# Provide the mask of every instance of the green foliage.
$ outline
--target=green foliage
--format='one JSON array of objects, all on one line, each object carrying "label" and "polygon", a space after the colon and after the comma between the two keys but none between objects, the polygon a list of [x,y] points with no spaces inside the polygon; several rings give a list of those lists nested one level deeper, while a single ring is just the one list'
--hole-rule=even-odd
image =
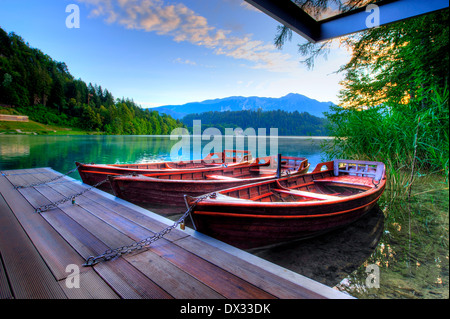
[{"label": "green foliage", "polygon": [[258,128],[266,128],[266,134],[269,134],[271,128],[277,128],[279,136],[325,136],[329,134],[326,128],[326,119],[321,118],[311,115],[306,112],[299,113],[298,111],[288,112],[280,110],[272,111],[261,111],[260,109],[256,111],[250,110],[238,111],[212,112],[212,111],[199,114],[189,114],[182,119],[182,122],[192,126],[193,120],[201,120],[202,124],[202,129],[209,127],[216,127],[225,135],[225,128],[240,128],[244,130],[247,128],[254,128],[257,135],[258,133]]},{"label": "green foliage", "polygon": [[[379,0],[291,0],[305,12],[316,20],[322,20],[338,14],[348,12],[356,8],[361,8],[371,3],[375,3]],[[307,58],[300,62],[310,69],[314,69],[315,59],[320,56],[326,57],[330,50],[333,44],[334,40],[327,40],[316,43],[306,42],[298,45],[298,50],[300,54]],[[282,25],[277,27],[277,32],[273,42],[277,48],[281,49],[286,42],[292,40],[292,31],[288,26]]]},{"label": "green foliage", "polygon": [[[359,37],[352,39],[353,53],[351,61],[340,70],[346,73],[341,94],[341,106],[332,108],[332,112],[327,114],[330,124],[330,131],[336,138],[334,145],[326,150],[330,157],[360,158],[383,161],[390,167],[391,175],[395,175],[397,170],[403,169],[410,171],[417,168],[428,172],[442,172],[448,177],[449,148],[448,63],[448,10],[369,30]],[[410,182],[405,180],[398,184],[406,184]]]},{"label": "green foliage", "polygon": [[345,73],[345,78],[342,83],[344,87],[340,96],[343,106],[374,106],[386,102],[398,104],[407,102],[409,98],[420,101],[428,98],[427,94],[432,86],[442,88],[448,85],[449,63],[449,44],[448,9],[439,12],[372,29],[365,32],[348,38],[345,43],[353,49],[353,55],[350,61],[339,70]]},{"label": "green foliage", "polygon": [[28,115],[30,119],[40,123],[53,125],[75,127],[90,131],[97,131],[109,134],[169,134],[174,128],[183,126],[181,122],[165,115],[143,109],[131,100],[122,98],[115,100],[112,94],[106,89],[90,83],[88,85],[80,79],[75,79],[69,72],[67,65],[63,62],[54,61],[51,57],[34,48],[30,48],[21,37],[13,33],[8,34],[0,28],[0,103],[11,107],[19,113]]},{"label": "green foliage", "polygon": [[327,151],[329,157],[338,157],[381,161],[387,163],[396,170],[400,169],[411,168],[415,157],[419,169],[430,171],[443,171],[448,176],[449,162],[449,142],[448,129],[449,125],[448,94],[448,88],[434,90],[428,93],[431,101],[423,109],[421,101],[412,101],[408,104],[392,105],[386,103],[379,106],[365,109],[333,107],[331,112],[326,114],[330,122],[329,128],[335,137],[334,144],[329,145]]}]

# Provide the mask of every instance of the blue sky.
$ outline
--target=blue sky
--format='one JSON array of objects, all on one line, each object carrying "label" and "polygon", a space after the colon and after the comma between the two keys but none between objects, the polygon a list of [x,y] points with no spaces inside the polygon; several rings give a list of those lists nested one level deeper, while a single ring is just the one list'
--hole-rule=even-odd
[{"label": "blue sky", "polygon": [[[337,96],[342,75],[333,73],[349,59],[349,53],[337,47],[332,50],[326,59],[319,58],[314,69],[309,70],[299,62],[304,58],[297,52],[297,44],[307,42],[297,34],[281,51],[273,47],[273,42],[279,23],[241,0],[0,0],[0,26],[7,32],[15,32],[33,47],[40,49],[57,61],[65,61],[73,77],[105,87],[117,98],[131,98],[144,107],[183,103],[233,96],[281,97],[289,93],[299,93],[318,100],[338,102]],[[67,28],[66,19],[71,13],[65,12],[68,4],[76,4],[80,11],[80,28]]]}]

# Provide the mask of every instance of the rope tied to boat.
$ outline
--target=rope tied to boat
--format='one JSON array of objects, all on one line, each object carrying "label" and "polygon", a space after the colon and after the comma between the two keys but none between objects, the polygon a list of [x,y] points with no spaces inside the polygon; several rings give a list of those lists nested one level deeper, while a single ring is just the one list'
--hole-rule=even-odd
[{"label": "rope tied to boat", "polygon": [[110,249],[106,250],[103,254],[96,256],[89,256],[86,260],[83,266],[87,267],[89,266],[93,266],[102,261],[108,261],[120,257],[121,255],[128,254],[132,252],[140,250],[149,247],[153,243],[162,238],[176,228],[181,224],[184,225],[184,221],[190,214],[196,205],[201,201],[209,197],[214,197],[215,193],[211,194],[207,194],[196,199],[193,204],[189,206],[187,210],[176,222],[157,233],[144,239],[135,242],[127,246],[122,246],[114,249]]}]

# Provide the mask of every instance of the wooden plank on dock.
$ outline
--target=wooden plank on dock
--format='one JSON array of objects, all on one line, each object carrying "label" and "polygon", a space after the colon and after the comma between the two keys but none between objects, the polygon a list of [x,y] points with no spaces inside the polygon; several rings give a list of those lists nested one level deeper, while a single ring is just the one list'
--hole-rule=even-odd
[{"label": "wooden plank on dock", "polygon": [[[9,207],[14,213],[21,226],[26,232],[28,236],[58,281],[61,288],[69,298],[79,299],[82,298],[113,299],[118,297],[109,286],[90,268],[81,268],[82,263],[85,261],[40,214],[35,213],[34,208],[29,202],[49,203],[48,201],[38,195],[37,191],[33,188],[22,189],[21,192],[27,195],[28,201],[24,200],[25,198],[20,199],[20,194],[14,189],[13,185],[5,180],[0,181],[0,193],[7,198]],[[64,282],[70,273],[66,271],[66,267],[71,264],[80,266],[81,274],[80,273],[81,281],[86,283],[78,289],[68,289]],[[95,289],[89,289],[88,283],[95,283]],[[21,171],[15,171],[14,174],[20,174]],[[24,296],[18,295],[19,299]],[[5,213],[3,209],[0,212]],[[16,181],[24,181],[16,179]],[[0,178],[6,178],[2,176]]]},{"label": "wooden plank on dock", "polygon": [[[220,250],[213,246],[205,245],[203,241],[191,236],[177,242],[177,245],[187,250],[195,253],[227,271],[236,275],[268,293],[283,299],[293,299],[310,298],[319,299],[324,298],[324,296],[284,278],[274,275],[265,269],[236,256],[237,255]],[[235,250],[234,247],[227,247],[231,250]]]},{"label": "wooden plank on dock", "polygon": [[0,299],[13,299],[13,294],[10,287],[9,281],[7,277],[6,272],[4,268],[4,263],[0,253]]},{"label": "wooden plank on dock", "polygon": [[0,194],[0,250],[4,266],[9,282],[12,291],[15,298],[26,299],[65,299],[66,296],[44,261],[14,215],[3,196],[3,194]]},{"label": "wooden plank on dock", "polygon": [[[27,185],[47,181],[61,175],[49,168],[38,168],[3,172],[0,179],[0,298],[68,298],[72,299],[91,298],[120,298],[133,299],[144,298],[161,299],[180,298],[184,299],[205,298],[257,299],[290,298],[348,298],[344,294],[190,229],[183,231],[176,229],[145,249],[88,267],[81,266],[85,259],[92,255],[100,255],[108,249],[120,247],[151,236],[174,222],[96,189],[87,192],[77,197],[74,204],[69,201],[47,211],[36,213],[36,208],[71,196],[89,187],[68,177],[33,187],[15,189],[13,185]],[[66,280],[70,280],[66,265],[74,265],[80,268],[80,289],[67,287]],[[30,262],[35,271],[30,271]]]},{"label": "wooden plank on dock", "polygon": [[[13,210],[16,217],[40,253],[44,257],[57,280],[61,280],[67,278],[66,265],[71,264],[80,264],[84,261],[70,246],[41,215],[35,213],[34,208],[29,202],[22,200],[11,200],[15,197],[13,195],[16,191],[13,186],[5,183],[0,183],[0,192],[9,199],[9,207]],[[37,191],[31,188],[23,191],[31,198],[33,193]]]}]

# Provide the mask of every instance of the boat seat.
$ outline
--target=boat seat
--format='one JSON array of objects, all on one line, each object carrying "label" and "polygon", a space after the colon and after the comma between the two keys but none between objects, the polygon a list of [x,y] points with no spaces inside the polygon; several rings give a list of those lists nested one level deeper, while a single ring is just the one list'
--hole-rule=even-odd
[{"label": "boat seat", "polygon": [[327,182],[334,183],[343,184],[353,186],[361,186],[374,187],[373,181],[372,183],[373,178],[369,177],[354,176],[348,175],[342,175],[340,176],[336,176],[323,178],[314,180],[314,182],[318,182],[327,183]]},{"label": "boat seat", "polygon": [[322,200],[335,200],[342,199],[341,197],[317,193],[305,191],[292,190],[286,189],[272,189],[272,191],[288,194],[296,196],[300,196],[305,197]]},{"label": "boat seat", "polygon": [[241,179],[239,179],[234,177],[225,176],[221,175],[206,175],[207,180],[208,179],[219,180],[228,180],[232,181],[233,180],[237,181]]}]

